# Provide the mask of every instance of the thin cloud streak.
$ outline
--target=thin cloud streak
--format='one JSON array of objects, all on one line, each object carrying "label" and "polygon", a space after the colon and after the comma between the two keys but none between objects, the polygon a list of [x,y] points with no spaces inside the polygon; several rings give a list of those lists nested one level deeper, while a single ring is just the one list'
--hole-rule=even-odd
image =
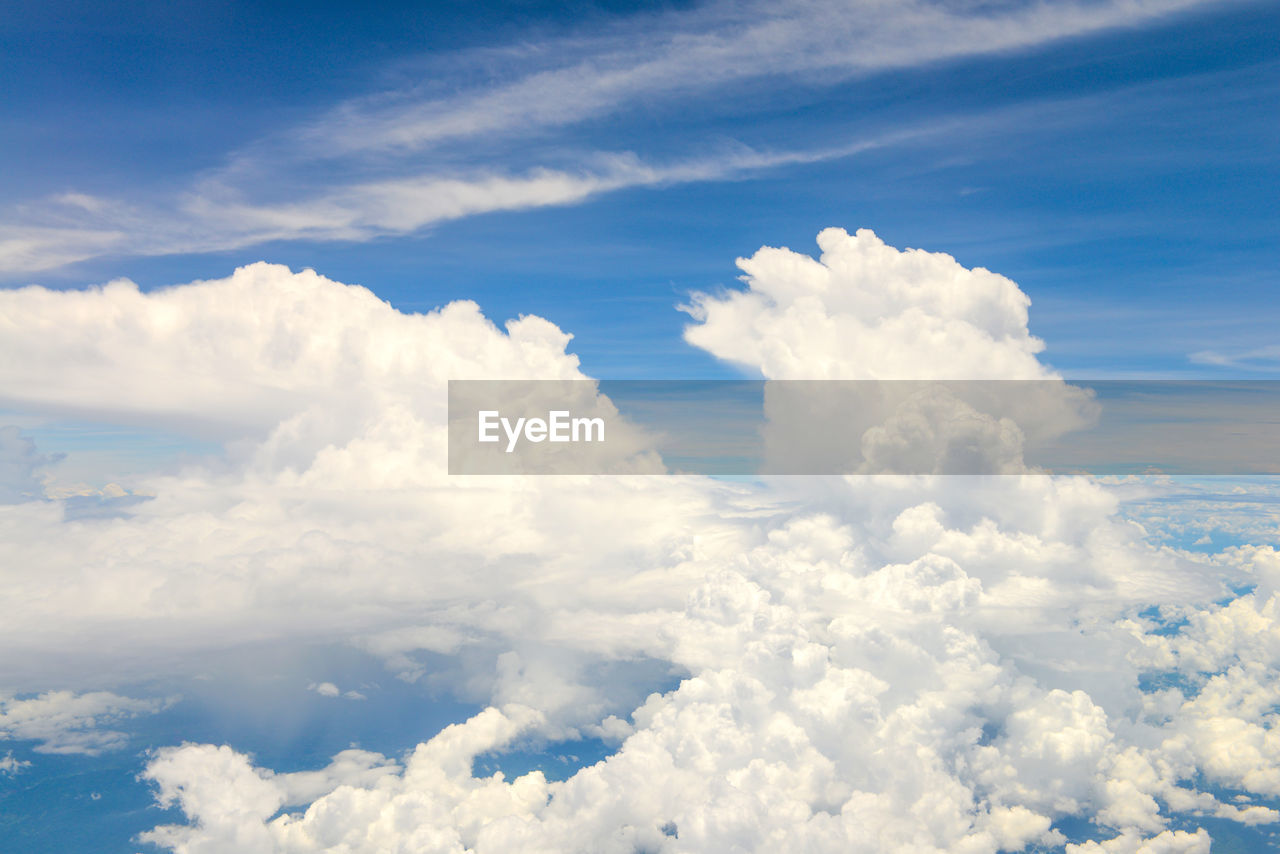
[{"label": "thin cloud streak", "polygon": [[1206,0],[1117,0],[1101,3],[1034,4],[1004,12],[974,11],[966,4],[864,0],[796,0],[730,8],[722,5],[656,20],[658,32],[630,40],[624,47],[612,36],[591,40],[566,40],[538,52],[571,57],[557,67],[533,69],[499,84],[443,98],[423,97],[413,91],[388,92],[347,102],[299,134],[300,149],[330,156],[381,150],[407,151],[479,136],[560,126],[623,111],[630,101],[657,96],[678,99],[705,94],[730,84],[768,76],[801,76],[809,83],[836,83],[864,73],[921,66],[956,58],[1016,50],[1106,29],[1143,24],[1157,18],[1204,4]]},{"label": "thin cloud streak", "polygon": [[[107,200],[50,199],[49,211],[59,219],[76,223],[68,226],[0,227],[0,274],[19,274],[47,270],[106,254],[157,255],[231,250],[278,240],[361,241],[412,233],[443,222],[481,214],[579,203],[601,194],[632,188],[729,179],[759,170],[847,157],[915,134],[901,133],[886,138],[815,151],[759,152],[743,147],[721,155],[651,166],[633,154],[596,155],[593,167],[576,172],[538,168],[518,175],[482,171],[465,177],[426,174],[339,187],[300,201],[271,205],[248,202],[237,188],[208,181],[170,205],[141,212]],[[118,227],[127,216],[128,228]]]},{"label": "thin cloud streak", "polygon": [[1189,355],[1189,361],[1194,364],[1226,368],[1271,372],[1280,371],[1280,345],[1270,345],[1233,353],[1226,353],[1210,350],[1198,351]]},{"label": "thin cloud streak", "polygon": [[[495,84],[440,98],[414,88],[348,101],[315,123],[274,134],[230,156],[224,167],[193,177],[187,191],[167,198],[110,200],[72,192],[18,206],[0,220],[0,275],[25,275],[107,255],[146,256],[232,250],[278,240],[359,241],[413,233],[443,222],[486,213],[575,204],[620,189],[731,179],[774,167],[834,159],[940,129],[901,129],[893,134],[834,148],[764,152],[742,146],[672,163],[637,153],[574,155],[584,146],[552,137],[560,152],[545,163],[528,165],[524,142],[553,129],[616,113],[646,99],[674,103],[709,96],[727,87],[768,76],[798,78],[803,85],[828,84],[880,70],[918,66],[958,57],[1013,50],[1109,28],[1137,25],[1214,0],[1116,0],[978,10],[966,4],[861,0],[795,0],[783,4],[717,5],[644,19],[650,26],[639,34],[635,17],[597,36],[553,41],[507,52],[517,70]],[[422,151],[449,143],[457,149],[424,167]],[[315,169],[316,158],[342,158],[342,169]],[[461,68],[486,51],[474,51],[454,57]],[[304,188],[283,200],[278,194],[285,185]]]}]

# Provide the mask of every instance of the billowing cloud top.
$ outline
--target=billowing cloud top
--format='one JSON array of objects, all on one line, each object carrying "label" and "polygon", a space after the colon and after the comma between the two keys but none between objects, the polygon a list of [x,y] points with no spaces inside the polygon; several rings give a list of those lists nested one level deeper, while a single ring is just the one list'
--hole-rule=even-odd
[{"label": "billowing cloud top", "polygon": [[[155,496],[122,518],[65,520],[56,501],[25,501],[0,508],[4,611],[0,642],[30,651],[4,662],[0,680],[20,691],[185,672],[203,653],[229,644],[347,642],[373,653],[403,679],[425,679],[488,708],[422,743],[401,763],[355,749],[311,774],[276,774],[229,746],[186,744],[156,752],[146,770],[162,801],[182,807],[189,821],[155,829],[145,839],[179,852],[504,851],[1008,851],[1064,844],[1064,819],[1092,822],[1072,854],[1208,851],[1202,815],[1251,824],[1275,822],[1280,744],[1275,738],[1280,560],[1271,548],[1238,548],[1208,559],[1156,547],[1118,514],[1116,497],[1091,480],[1048,477],[817,479],[750,487],[689,478],[448,479],[443,473],[443,384],[447,378],[581,377],[564,331],[531,317],[497,328],[466,302],[425,315],[403,315],[362,289],[261,264],[224,279],[144,294],[125,282],[78,294],[29,289],[1,294],[3,394],[26,407],[188,423],[224,418],[225,458],[132,483]],[[748,289],[694,300],[689,341],[773,377],[1051,377],[1027,328],[1027,299],[1010,280],[937,254],[890,249],[869,232],[823,232],[821,260],[769,249],[744,262]],[[563,781],[476,775],[473,758],[529,739],[585,736],[612,742],[615,754]],[[124,697],[6,699],[11,731],[51,707],[142,712]],[[684,675],[677,687],[648,695],[654,671]],[[300,683],[326,695],[341,690],[319,674]]]},{"label": "billowing cloud top", "polygon": [[763,248],[750,258],[738,260],[748,289],[718,295],[696,294],[688,310],[699,323],[686,330],[686,339],[720,358],[756,368],[768,379],[1038,379],[1054,376],[1035,359],[1044,344],[1028,332],[1028,298],[1011,280],[982,268],[966,269],[948,254],[890,248],[867,228],[852,235],[833,227],[818,234],[819,260],[785,249]]},{"label": "billowing cloud top", "polygon": [[564,352],[571,337],[539,317],[526,317],[507,323],[505,335],[472,302],[458,301],[429,314],[404,315],[363,287],[340,284],[308,270],[295,274],[283,266],[260,263],[238,269],[228,278],[144,293],[126,279],[85,291],[57,291],[32,286],[0,294],[5,326],[0,341],[0,385],[5,396],[22,404],[121,415],[167,416],[210,423],[263,428],[313,404],[331,406],[335,400],[379,402],[394,396],[425,411],[439,410],[439,391],[449,378],[582,379],[577,358]]}]

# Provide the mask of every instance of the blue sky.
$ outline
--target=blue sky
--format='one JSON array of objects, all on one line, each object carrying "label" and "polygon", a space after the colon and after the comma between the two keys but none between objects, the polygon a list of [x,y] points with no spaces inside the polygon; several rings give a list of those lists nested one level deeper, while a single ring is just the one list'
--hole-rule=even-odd
[{"label": "blue sky", "polygon": [[[1268,3],[1204,3],[1167,14],[1125,14],[1078,28],[1031,17],[1026,36],[993,52],[980,35],[913,30],[919,49],[895,53],[852,41],[808,68],[803,39],[766,43],[757,68],[736,56],[690,80],[678,66],[680,38],[734,39],[752,22],[726,6],[599,4],[386,4],[359,12],[313,4],[126,4],[118,9],[55,3],[23,6],[5,22],[0,75],[11,81],[1,118],[7,178],[0,193],[0,223],[14,230],[39,224],[54,244],[39,260],[7,264],[2,281],[76,287],[126,275],[147,288],[218,275],[260,258],[366,285],[401,308],[420,311],[459,297],[475,299],[496,319],[535,312],[576,333],[575,350],[596,376],[718,377],[726,371],[679,340],[684,317],[671,309],[689,292],[733,283],[732,259],[768,243],[808,252],[822,227],[871,228],[892,245],[924,247],[1010,276],[1033,298],[1032,329],[1049,343],[1046,359],[1071,375],[1212,374],[1222,368],[1190,357],[1207,351],[1236,371],[1270,370],[1273,322],[1269,298],[1276,284],[1280,14]],[[342,228],[309,226],[318,239],[270,239],[274,227],[237,228],[237,206],[307,205],[363,182],[522,180],[541,168],[617,186],[556,204],[555,190],[533,191],[534,208],[506,199],[417,225],[353,225],[359,239],[343,238]],[[616,87],[585,92],[593,67],[616,70]],[[98,213],[53,200],[67,193],[93,197]],[[117,234],[102,246],[67,235],[77,229]],[[537,75],[558,69],[568,82],[538,91]],[[157,226],[177,219],[178,232],[156,237]],[[794,14],[822,16],[812,3]]]},{"label": "blue sky", "polygon": [[[493,819],[641,850],[722,850],[728,839],[827,840],[840,815],[878,815],[887,838],[906,839],[928,823],[911,810],[940,791],[960,800],[937,846],[1007,835],[1026,850],[1062,850],[1068,840],[1157,838],[1198,854],[1196,827],[1210,828],[1217,852],[1273,845],[1280,809],[1276,644],[1280,594],[1276,484],[1256,478],[1057,480],[775,484],[673,478],[478,486],[448,480],[437,460],[444,383],[455,375],[550,374],[620,379],[819,378],[861,334],[889,373],[952,369],[986,377],[1275,378],[1280,370],[1280,5],[1182,0],[779,0],[759,2],[119,3],[15,2],[0,18],[0,309],[0,461],[0,776],[0,828],[30,852],[163,850],[136,837],[163,822],[202,851],[225,853],[278,813],[237,806],[245,779],[282,799],[304,789],[371,851],[378,826],[304,775],[344,749],[371,751],[326,777],[384,793],[403,814],[462,793],[458,815],[480,814],[505,798],[530,808]],[[829,252],[859,274],[808,316],[836,331],[825,339],[784,323],[806,259],[762,252],[745,286],[735,262],[771,245],[814,257],[828,227]],[[452,788],[416,790],[413,749],[453,723]],[[898,319],[941,333],[903,342],[857,289],[881,278]],[[491,329],[465,307],[417,317],[454,300],[473,300],[492,321],[537,314],[574,338],[534,322]],[[552,782],[519,791],[487,776],[537,768]],[[719,802],[701,762],[752,796]],[[662,779],[660,810],[630,784]],[[1226,753],[1220,732],[1264,748]],[[1134,785],[1118,794],[1093,784],[1113,774]],[[778,760],[765,733],[794,735]]]}]

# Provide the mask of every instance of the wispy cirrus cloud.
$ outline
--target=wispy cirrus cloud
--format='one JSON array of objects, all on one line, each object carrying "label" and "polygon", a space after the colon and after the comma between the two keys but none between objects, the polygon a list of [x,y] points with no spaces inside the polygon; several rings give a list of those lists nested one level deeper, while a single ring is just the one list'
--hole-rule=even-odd
[{"label": "wispy cirrus cloud", "polygon": [[1190,354],[1188,359],[1195,364],[1252,371],[1264,371],[1271,372],[1280,371],[1280,345],[1270,345],[1234,352],[1222,352],[1214,350],[1204,350]]},{"label": "wispy cirrus cloud", "polygon": [[589,38],[568,38],[519,52],[522,67],[497,82],[440,96],[416,87],[349,100],[295,134],[312,153],[329,155],[388,149],[412,150],[461,139],[559,126],[624,111],[638,98],[683,101],[738,83],[766,77],[798,76],[807,85],[833,83],[876,71],[920,66],[945,60],[1022,49],[1107,28],[1143,24],[1161,16],[1202,4],[1204,0],[1131,0],[1043,4],[852,0],[792,0],[780,3],[714,4],[692,11],[643,20],[641,30],[615,31]]},{"label": "wispy cirrus cloud", "polygon": [[1207,2],[1203,0],[1118,0],[1041,4],[850,0],[793,0],[783,3],[711,4],[680,12],[623,18],[606,27],[528,44],[468,51],[432,59],[401,86],[340,102],[311,121],[271,130],[255,142],[229,154],[220,166],[193,176],[180,190],[110,199],[69,191],[19,205],[0,215],[0,275],[52,269],[102,255],[160,255],[234,249],[276,240],[361,241],[416,232],[435,224],[486,213],[575,204],[624,188],[731,179],[755,170],[845,156],[887,139],[832,145],[783,143],[768,149],[694,138],[692,154],[679,157],[644,150],[646,140],[618,127],[597,128],[585,139],[573,126],[647,110],[684,112],[730,93],[747,94],[730,108],[741,119],[762,105],[746,88],[765,78],[803,89],[831,85],[880,71],[923,66],[952,59],[1025,49],[1110,28],[1139,25]]},{"label": "wispy cirrus cloud", "polygon": [[76,195],[51,198],[45,207],[30,206],[30,215],[53,221],[73,221],[77,225],[0,226],[0,274],[47,270],[105,254],[156,255],[229,250],[278,240],[359,241],[413,233],[443,222],[491,212],[524,210],[579,203],[602,194],[632,188],[726,179],[773,167],[849,156],[912,134],[908,132],[820,150],[764,152],[737,145],[710,156],[667,163],[648,163],[632,153],[594,154],[577,170],[537,168],[517,173],[478,168],[465,174],[415,174],[375,181],[317,188],[311,196],[283,202],[255,202],[245,188],[210,179],[176,199],[140,206]]}]

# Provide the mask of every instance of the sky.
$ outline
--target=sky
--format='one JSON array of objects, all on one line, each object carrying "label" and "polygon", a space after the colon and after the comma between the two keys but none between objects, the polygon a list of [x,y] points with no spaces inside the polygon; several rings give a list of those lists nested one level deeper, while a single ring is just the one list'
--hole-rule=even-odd
[{"label": "sky", "polygon": [[1270,850],[1280,823],[1280,501],[1273,478],[1049,477],[1027,470],[1018,436],[1074,418],[1068,389],[1010,420],[943,400],[860,438],[865,458],[893,442],[975,443],[1013,474],[991,478],[458,477],[444,467],[448,380],[995,379],[1277,379],[1276,288],[1280,259],[1280,8],[1246,0],[778,0],[774,2],[80,3],[14,3],[0,18],[0,522],[0,833],[30,852],[936,851],[1140,854]]},{"label": "sky", "polygon": [[669,311],[687,292],[733,283],[732,259],[773,244],[808,252],[822,227],[872,228],[892,245],[922,247],[1009,275],[1033,298],[1048,361],[1070,374],[1199,373],[1208,365],[1271,370],[1269,317],[1252,310],[1274,287],[1278,17],[1266,3],[989,4],[995,23],[952,26],[967,4],[811,4],[381,4],[358,11],[319,4],[20,4],[6,22],[0,72],[6,80],[0,281],[76,288],[125,276],[147,288],[210,277],[264,258],[366,285],[397,306],[420,311],[459,297],[479,300],[497,318],[535,312],[575,331],[577,351],[602,375],[705,377],[723,370],[680,344],[681,317]]}]

